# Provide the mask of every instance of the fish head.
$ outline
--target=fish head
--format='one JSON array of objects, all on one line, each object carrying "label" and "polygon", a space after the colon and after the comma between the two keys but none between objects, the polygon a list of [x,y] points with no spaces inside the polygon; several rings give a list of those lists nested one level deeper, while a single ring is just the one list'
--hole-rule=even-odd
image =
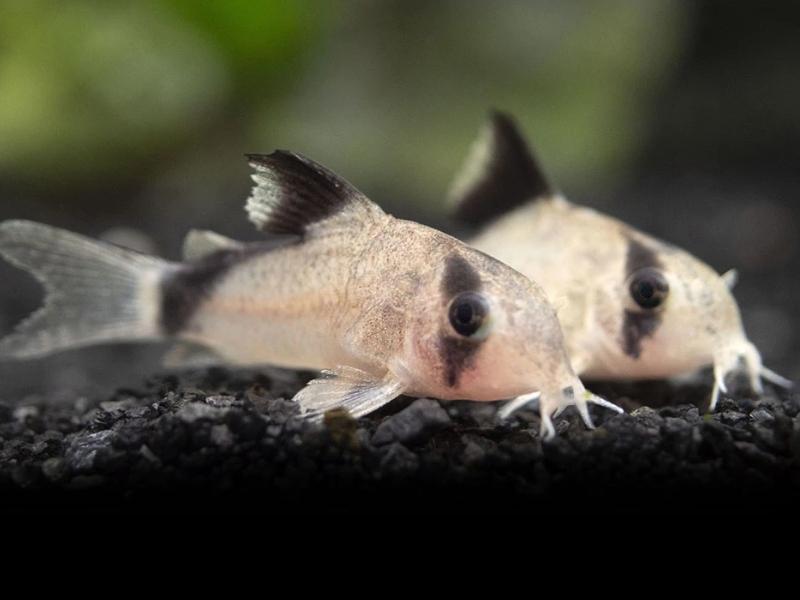
[{"label": "fish head", "polygon": [[600,286],[594,312],[596,330],[612,341],[607,345],[615,351],[609,354],[622,375],[643,378],[661,378],[692,371],[713,363],[717,380],[722,382],[722,389],[726,389],[725,380],[730,378],[732,387],[748,393],[760,392],[761,358],[756,348],[746,337],[737,303],[730,289],[729,280],[689,253],[645,236],[632,235],[627,238],[624,265],[606,286]]},{"label": "fish head", "polygon": [[500,400],[542,390],[561,390],[572,387],[574,393],[582,393],[583,389],[570,364],[561,329],[555,312],[541,288],[513,269],[478,251],[463,246],[448,254],[441,265],[437,265],[420,285],[416,303],[417,311],[407,332],[403,361],[414,374],[416,393],[445,399]]}]

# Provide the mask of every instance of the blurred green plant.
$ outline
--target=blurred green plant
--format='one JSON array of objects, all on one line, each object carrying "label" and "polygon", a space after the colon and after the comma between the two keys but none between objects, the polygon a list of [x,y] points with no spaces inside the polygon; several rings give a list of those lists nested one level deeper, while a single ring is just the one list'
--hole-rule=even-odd
[{"label": "blurred green plant", "polygon": [[[25,185],[84,187],[121,178],[143,181],[178,167],[180,181],[192,178],[192,169],[202,177],[224,179],[245,151],[268,151],[276,147],[292,148],[330,165],[381,199],[422,203],[430,215],[441,211],[441,196],[489,108],[496,107],[516,114],[558,182],[580,188],[619,178],[636,153],[649,106],[681,48],[686,8],[675,0],[606,0],[474,2],[405,0],[361,1],[251,1],[143,0],[138,2],[77,0],[0,0],[0,177]],[[219,175],[206,168],[215,155]]]},{"label": "blurred green plant", "polygon": [[429,214],[442,210],[439,200],[491,107],[507,110],[519,118],[557,181],[583,188],[619,178],[635,156],[652,101],[676,62],[686,28],[686,7],[671,1],[595,0],[482,2],[393,0],[361,3],[336,22],[323,59],[313,64],[291,104],[263,107],[261,118],[253,129],[262,140],[287,139],[310,151],[352,177],[403,199],[427,198]]},{"label": "blurred green plant", "polygon": [[303,60],[315,45],[323,26],[329,18],[336,3],[307,0],[276,0],[264,1],[242,0],[211,1],[183,0],[165,0],[186,22],[201,31],[224,58],[226,64],[233,74],[235,84],[250,98],[255,90],[269,93],[276,88],[280,93],[282,84],[291,79],[303,65]]},{"label": "blurred green plant", "polygon": [[247,85],[262,91],[280,83],[297,64],[293,59],[307,48],[316,20],[302,9],[304,3],[264,2],[190,2],[181,0],[129,2],[34,0],[24,2],[1,0],[0,5],[0,174],[19,179],[50,177],[73,182],[116,174],[123,175],[203,134],[232,112],[239,91]]}]

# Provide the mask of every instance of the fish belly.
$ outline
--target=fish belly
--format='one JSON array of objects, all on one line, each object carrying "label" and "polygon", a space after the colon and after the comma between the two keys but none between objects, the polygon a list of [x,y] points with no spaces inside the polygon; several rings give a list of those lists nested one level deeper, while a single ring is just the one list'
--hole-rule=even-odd
[{"label": "fish belly", "polygon": [[347,357],[337,339],[321,321],[306,319],[286,319],[278,320],[264,316],[241,314],[206,314],[198,318],[198,328],[182,337],[211,348],[229,364],[244,366],[266,364],[289,368],[304,369],[321,369],[347,363]]}]

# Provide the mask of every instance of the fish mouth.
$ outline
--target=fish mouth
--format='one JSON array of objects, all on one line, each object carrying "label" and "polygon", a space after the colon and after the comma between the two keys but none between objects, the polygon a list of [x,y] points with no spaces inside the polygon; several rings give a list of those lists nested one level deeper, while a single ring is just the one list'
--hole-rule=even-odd
[{"label": "fish mouth", "polygon": [[760,355],[751,343],[747,342],[743,346],[739,346],[736,352],[728,352],[718,356],[714,364],[714,385],[709,409],[709,413],[715,409],[720,393],[739,399],[749,398],[754,399],[765,393],[762,380],[781,388],[790,389],[794,386],[793,382],[779,375],[773,371],[763,366]]},{"label": "fish mouth", "polygon": [[724,387],[726,393],[736,398],[747,398],[754,399],[763,393],[763,387],[760,380],[760,374],[752,372],[742,357],[735,367],[725,372],[722,379]]},{"label": "fish mouth", "polygon": [[589,402],[620,413],[624,412],[622,408],[586,390],[579,379],[574,384],[565,386],[558,391],[544,392],[539,391],[519,396],[509,402],[498,411],[498,419],[503,420],[508,419],[510,415],[522,407],[533,402],[537,402],[539,407],[541,426],[540,434],[545,440],[552,440],[556,433],[551,417],[558,417],[568,406],[575,406],[582,420],[589,429],[595,429],[588,410]]},{"label": "fish mouth", "polygon": [[722,350],[715,358],[714,365],[714,386],[708,412],[714,411],[721,392],[738,399],[755,398],[764,392],[761,380],[761,357],[753,345],[746,341],[740,341]]}]

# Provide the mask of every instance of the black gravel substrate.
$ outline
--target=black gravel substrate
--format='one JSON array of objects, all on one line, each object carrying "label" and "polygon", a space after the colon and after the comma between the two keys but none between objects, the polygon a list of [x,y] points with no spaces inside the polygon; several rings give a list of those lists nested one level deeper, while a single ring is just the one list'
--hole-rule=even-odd
[{"label": "black gravel substrate", "polygon": [[558,438],[548,443],[540,439],[537,413],[523,410],[510,423],[497,423],[493,404],[400,399],[374,415],[355,421],[343,414],[330,414],[324,427],[302,421],[289,399],[308,377],[277,371],[266,374],[215,370],[156,378],[138,390],[121,390],[105,401],[78,400],[72,404],[0,404],[0,503],[20,510],[175,510],[178,499],[181,512],[232,509],[372,512],[394,510],[421,512],[573,510],[638,511],[669,510],[686,512],[791,508],[800,498],[800,405],[796,394],[772,391],[757,401],[723,399],[716,414],[705,414],[691,403],[658,408],[638,407],[631,397],[664,395],[700,404],[709,390],[702,384],[677,388],[667,384],[618,388],[603,386],[602,392],[632,410],[623,416],[593,409],[597,430],[587,431],[572,410],[557,422]]}]

